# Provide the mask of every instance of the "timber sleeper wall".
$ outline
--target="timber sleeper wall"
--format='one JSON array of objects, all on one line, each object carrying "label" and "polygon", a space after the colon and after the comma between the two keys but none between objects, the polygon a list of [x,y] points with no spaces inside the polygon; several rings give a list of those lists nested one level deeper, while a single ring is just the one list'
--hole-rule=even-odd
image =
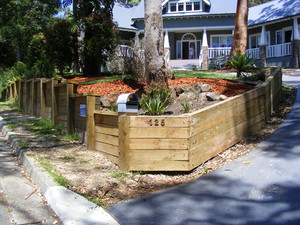
[{"label": "timber sleeper wall", "polygon": [[103,153],[107,158],[116,163],[124,170],[139,171],[189,171],[211,158],[235,144],[250,134],[254,133],[262,127],[269,116],[280,99],[281,93],[282,77],[281,70],[278,69],[259,87],[243,94],[230,98],[222,102],[189,114],[178,116],[149,116],[115,115],[113,122],[100,112],[95,112],[95,145],[94,149]]}]

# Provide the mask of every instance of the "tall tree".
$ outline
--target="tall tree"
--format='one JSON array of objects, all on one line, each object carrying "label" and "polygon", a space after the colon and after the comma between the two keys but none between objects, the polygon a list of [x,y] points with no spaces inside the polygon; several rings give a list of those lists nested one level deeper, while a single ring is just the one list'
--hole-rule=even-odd
[{"label": "tall tree", "polygon": [[78,10],[79,6],[78,4],[78,0],[62,0],[62,2],[64,6],[68,6],[72,4],[73,17],[75,25],[77,26],[75,32],[77,35],[74,36],[74,40],[73,59],[73,73],[78,73],[80,72],[79,53],[79,48],[80,30],[77,28],[79,27],[78,14]]},{"label": "tall tree", "polygon": [[1,0],[0,5],[0,35],[2,40],[9,40],[15,48],[16,61],[27,61],[26,57],[28,49],[29,44],[33,36],[38,33],[43,31],[47,26],[52,19],[52,15],[56,14],[60,5],[60,0],[43,0],[39,1],[31,0]]},{"label": "tall tree", "polygon": [[247,44],[248,23],[248,15],[249,1],[247,0],[238,0],[237,2],[237,6],[235,22],[234,39],[233,41],[232,52],[233,55],[242,54],[242,55],[246,54]]},{"label": "tall tree", "polygon": [[82,51],[83,63],[84,64],[83,69],[85,75],[95,75],[99,74],[101,64],[104,64],[110,54],[114,53],[116,47],[118,43],[118,37],[115,23],[113,21],[113,16],[112,12],[114,4],[114,0],[81,0],[79,3],[79,18],[84,28],[83,49]]},{"label": "tall tree", "polygon": [[163,38],[163,32],[162,11],[162,7],[161,0],[145,0],[145,71],[146,81],[148,85],[153,81],[167,87],[168,85],[168,72],[166,66],[164,57]]}]

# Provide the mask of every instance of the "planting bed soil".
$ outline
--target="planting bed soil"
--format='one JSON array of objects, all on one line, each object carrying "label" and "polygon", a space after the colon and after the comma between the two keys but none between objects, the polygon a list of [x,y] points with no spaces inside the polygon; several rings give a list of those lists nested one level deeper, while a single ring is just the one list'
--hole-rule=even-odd
[{"label": "planting bed soil", "polygon": [[[245,92],[252,89],[256,86],[254,85],[246,83],[234,82],[222,79],[211,79],[189,78],[177,78],[174,80],[169,80],[169,85],[172,95],[173,103],[168,108],[164,114],[173,115],[177,115],[189,112],[192,112],[216,103],[225,99]],[[116,104],[116,100],[119,95],[123,93],[137,93],[141,98],[145,84],[146,83],[139,83],[130,79],[122,79],[114,81],[106,82],[100,82],[92,84],[82,84],[77,87],[77,93],[98,93],[102,96],[101,98],[102,106],[101,110],[109,110],[111,104]],[[87,78],[81,77],[71,79],[72,81],[81,82],[87,82],[93,80],[98,80],[102,78],[100,77]],[[183,104],[188,104],[189,109],[187,112],[184,108]],[[139,114],[144,114],[144,110],[139,110]],[[201,90],[198,88],[204,85],[206,87]],[[210,99],[207,95],[214,96]]]},{"label": "planting bed soil", "polygon": [[[212,91],[216,93],[224,95],[230,97],[237,95],[254,88],[254,86],[249,84],[232,82],[227,80],[221,79],[211,79],[189,78],[177,78],[174,80],[169,80],[169,86],[177,87],[181,85],[186,84],[193,86],[195,86],[197,83],[208,84],[212,87]],[[145,83],[139,83],[129,79],[121,80],[107,82],[101,82],[93,84],[87,85],[79,85],[77,89],[77,93],[86,93],[91,92],[98,93],[103,96],[106,96],[113,93],[116,94],[129,93],[133,93],[141,89],[145,86]],[[80,82],[85,82],[93,80],[98,80],[104,77],[97,77],[89,78],[78,77],[70,80]]]}]

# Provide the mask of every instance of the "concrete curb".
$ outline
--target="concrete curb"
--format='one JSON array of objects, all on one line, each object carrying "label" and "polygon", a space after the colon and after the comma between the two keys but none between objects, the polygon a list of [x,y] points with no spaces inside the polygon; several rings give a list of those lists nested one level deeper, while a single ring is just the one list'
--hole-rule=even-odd
[{"label": "concrete curb", "polygon": [[9,130],[5,125],[6,123],[4,119],[0,115],[0,129],[10,144],[12,148],[15,152],[20,162],[25,168],[31,177],[41,190],[46,199],[50,206],[60,219],[64,225],[120,225],[107,211],[77,194],[71,191],[64,187],[56,185],[52,178],[43,169],[38,166],[34,160],[26,156],[23,151],[19,146],[17,142],[14,138],[17,134]]}]

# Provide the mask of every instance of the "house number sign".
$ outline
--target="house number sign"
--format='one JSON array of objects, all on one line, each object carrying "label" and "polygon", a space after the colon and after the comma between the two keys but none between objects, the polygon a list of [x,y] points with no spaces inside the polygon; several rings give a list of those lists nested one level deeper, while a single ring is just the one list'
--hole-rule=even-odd
[{"label": "house number sign", "polygon": [[150,126],[155,126],[155,127],[159,126],[163,126],[161,127],[165,126],[165,119],[150,119],[148,122]]}]

